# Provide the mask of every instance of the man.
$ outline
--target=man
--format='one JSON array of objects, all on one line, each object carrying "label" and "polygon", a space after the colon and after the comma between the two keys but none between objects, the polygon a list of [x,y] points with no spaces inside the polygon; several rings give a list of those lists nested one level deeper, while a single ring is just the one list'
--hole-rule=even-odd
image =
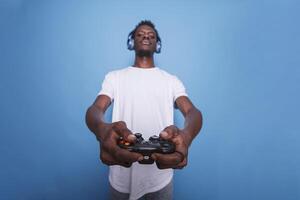
[{"label": "man", "polygon": [[[202,116],[200,112],[192,103],[187,96],[184,86],[178,78],[162,70],[154,65],[153,53],[160,53],[161,43],[160,38],[154,24],[150,21],[145,20],[140,22],[129,35],[128,42],[128,49],[135,51],[135,60],[134,65],[123,69],[110,72],[106,75],[102,85],[102,88],[93,104],[88,108],[86,116],[86,122],[89,128],[96,136],[100,144],[100,158],[103,163],[110,166],[109,174],[110,190],[110,199],[165,199],[163,200],[172,199],[173,188],[172,183],[173,173],[173,169],[181,169],[187,165],[188,149],[192,142],[193,138],[197,135],[201,128],[202,124]],[[153,164],[140,164],[136,161],[144,160],[141,154],[133,152],[120,148],[117,144],[117,140],[122,136],[126,142],[134,143],[136,138],[133,133],[141,133],[146,140],[153,135],[158,135],[162,138],[174,142],[176,150],[171,154],[163,154],[155,153],[150,156],[156,162]],[[185,119],[184,129],[180,129],[173,125],[173,117],[174,107],[179,108]],[[103,117],[106,110],[113,101],[113,110],[112,123],[103,122]]]}]

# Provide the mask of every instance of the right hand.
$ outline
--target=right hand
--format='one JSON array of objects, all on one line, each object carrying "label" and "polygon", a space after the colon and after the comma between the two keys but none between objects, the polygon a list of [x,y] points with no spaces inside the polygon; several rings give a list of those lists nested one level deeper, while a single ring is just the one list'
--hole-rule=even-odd
[{"label": "right hand", "polygon": [[107,165],[120,165],[125,167],[129,167],[131,166],[133,162],[139,161],[143,159],[143,157],[140,153],[131,152],[118,146],[118,140],[121,136],[126,141],[130,143],[134,143],[136,139],[136,137],[132,133],[127,127],[125,122],[123,121],[120,121],[104,125],[101,129],[101,135],[104,135],[103,139],[100,142],[100,158],[103,163]]}]

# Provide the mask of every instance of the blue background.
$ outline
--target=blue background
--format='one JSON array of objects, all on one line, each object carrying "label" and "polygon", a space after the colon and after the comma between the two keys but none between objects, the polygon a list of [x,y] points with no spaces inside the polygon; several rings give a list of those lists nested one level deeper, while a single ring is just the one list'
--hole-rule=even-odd
[{"label": "blue background", "polygon": [[[156,65],[178,76],[183,82],[192,101],[202,111],[204,118],[204,125],[200,135],[195,139],[190,149],[188,167],[175,173],[175,199],[236,200],[249,200],[278,199],[293,200],[300,199],[300,130],[299,126],[300,96],[300,53],[299,1],[285,0],[250,0],[148,1],[90,1],[78,0],[72,1],[44,0],[0,0],[0,70],[1,108],[0,121],[1,125],[0,156],[0,199],[106,199],[108,186],[107,169],[99,160],[99,147],[93,135],[87,128],[84,120],[86,110],[95,98],[105,74],[112,70],[128,66],[133,63],[133,52],[128,51],[125,44],[128,34],[141,19],[150,19],[155,23],[162,39],[162,53],[155,56]],[[176,111],[176,122],[180,128],[184,122],[180,113]]]}]

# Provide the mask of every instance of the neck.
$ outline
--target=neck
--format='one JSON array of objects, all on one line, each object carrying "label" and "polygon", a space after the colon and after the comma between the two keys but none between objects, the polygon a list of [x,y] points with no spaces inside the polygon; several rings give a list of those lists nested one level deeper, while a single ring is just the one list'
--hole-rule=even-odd
[{"label": "neck", "polygon": [[154,62],[153,56],[140,56],[136,55],[135,58],[134,66],[136,67],[143,68],[151,68],[155,67]]}]

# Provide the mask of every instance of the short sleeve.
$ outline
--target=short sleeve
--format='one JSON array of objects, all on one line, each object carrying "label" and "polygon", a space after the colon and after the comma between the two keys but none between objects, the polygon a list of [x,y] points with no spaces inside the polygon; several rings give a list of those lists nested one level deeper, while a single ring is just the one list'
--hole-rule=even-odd
[{"label": "short sleeve", "polygon": [[175,104],[176,99],[181,96],[188,96],[186,92],[185,88],[182,82],[175,76],[173,76],[173,84],[172,82],[173,88],[172,87],[173,91],[173,101]]},{"label": "short sleeve", "polygon": [[102,83],[102,86],[100,92],[99,91],[98,95],[105,95],[109,97],[110,97],[111,101],[113,101],[114,97],[114,85],[113,74],[111,73],[107,73]]}]

